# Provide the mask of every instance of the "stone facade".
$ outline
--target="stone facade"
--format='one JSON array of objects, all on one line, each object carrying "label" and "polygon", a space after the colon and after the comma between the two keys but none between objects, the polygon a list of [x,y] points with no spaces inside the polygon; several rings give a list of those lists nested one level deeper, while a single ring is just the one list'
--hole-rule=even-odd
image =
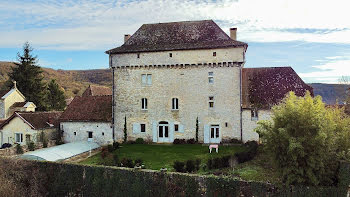
[{"label": "stone facade", "polygon": [[258,121],[263,120],[270,120],[271,118],[272,113],[271,110],[258,110],[257,115],[258,113],[258,117],[256,118],[252,117],[250,109],[243,109],[242,116],[242,131],[243,129],[242,136],[243,137],[242,141],[245,142],[253,140],[257,141],[259,140],[259,136],[258,133],[254,132],[254,129],[258,126],[257,123]]},{"label": "stone facade", "polygon": [[[63,138],[65,143],[75,142],[80,141],[92,141],[97,143],[101,145],[109,144],[113,142],[112,133],[111,123],[105,122],[61,122],[60,125],[62,131],[64,131],[63,134]],[[87,132],[92,132],[92,139],[89,139],[89,133]]]},{"label": "stone facade", "polygon": [[[136,54],[127,54],[124,60],[120,54],[113,55],[112,58],[116,68],[114,78],[115,82],[116,120],[115,128],[117,141],[123,139],[124,119],[126,117],[128,137],[129,141],[138,138],[143,138],[146,140],[156,142],[172,142],[175,138],[184,139],[195,138],[196,132],[196,122],[197,116],[199,121],[199,141],[207,143],[217,143],[224,139],[235,138],[239,140],[241,136],[240,115],[240,79],[241,71],[244,59],[244,48],[232,48],[230,49],[190,50],[178,52],[174,51],[140,54],[140,58],[137,58]],[[166,123],[169,134],[167,139],[161,139],[159,136],[161,122]],[[146,85],[142,84],[142,74],[151,75],[152,80],[151,85]],[[219,128],[219,134],[217,139],[214,131],[215,138],[211,138],[211,125]],[[172,110],[172,99],[177,97],[179,110]],[[156,55],[159,55],[158,64],[163,66],[133,66],[127,67],[127,65],[143,65],[156,64]],[[147,110],[141,110],[142,98],[147,98]],[[214,104],[213,108],[209,108],[209,97],[213,97]],[[145,132],[140,132],[140,124],[145,124]],[[213,83],[209,83],[209,73],[212,73]],[[190,64],[201,61],[208,64]],[[170,63],[179,62],[179,65],[171,65]],[[213,56],[213,52],[216,52],[216,56]],[[172,57],[169,57],[169,53],[172,53]],[[152,55],[148,59],[146,55]],[[175,58],[179,55],[183,57]],[[225,62],[230,60],[230,63]]]}]

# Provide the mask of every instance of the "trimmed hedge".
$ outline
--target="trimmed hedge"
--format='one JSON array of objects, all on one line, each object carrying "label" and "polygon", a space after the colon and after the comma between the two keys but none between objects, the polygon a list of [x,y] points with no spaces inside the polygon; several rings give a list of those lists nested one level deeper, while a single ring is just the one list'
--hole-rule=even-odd
[{"label": "trimmed hedge", "polygon": [[[234,196],[339,196],[344,196],[347,192],[349,181],[346,177],[350,177],[349,164],[340,164],[339,173],[342,173],[339,180],[339,187],[318,188],[314,187],[305,187],[297,186],[280,189],[270,184],[255,182],[247,182],[227,177],[205,176],[168,172],[162,172],[150,170],[137,170],[124,168],[80,165],[60,163],[29,161],[4,158],[0,158],[0,185],[10,184],[7,188],[16,188],[16,195],[23,196],[129,196]],[[4,187],[0,187],[0,194],[5,194],[8,190]]]}]

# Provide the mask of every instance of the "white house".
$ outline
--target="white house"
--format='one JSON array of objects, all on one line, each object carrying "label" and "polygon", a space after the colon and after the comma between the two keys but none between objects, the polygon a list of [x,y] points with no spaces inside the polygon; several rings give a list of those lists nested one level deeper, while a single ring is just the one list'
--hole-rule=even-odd
[{"label": "white house", "polygon": [[[206,143],[219,143],[223,140],[228,140],[234,138],[246,141],[259,139],[257,134],[248,134],[256,124],[249,116],[254,115],[247,105],[243,108],[242,88],[243,84],[243,68],[246,60],[245,55],[248,45],[236,40],[237,28],[231,28],[229,37],[213,20],[195,21],[149,24],[142,25],[132,36],[125,34],[125,42],[122,46],[106,51],[109,55],[110,67],[113,73],[113,117],[112,121],[113,129],[113,137],[118,141],[122,140],[124,135],[123,130],[126,125],[129,140],[140,138],[158,143],[171,142],[177,138],[191,139],[196,137],[196,130],[198,130],[199,141]],[[198,118],[198,127],[195,123]],[[268,112],[265,118],[269,118]]]}]

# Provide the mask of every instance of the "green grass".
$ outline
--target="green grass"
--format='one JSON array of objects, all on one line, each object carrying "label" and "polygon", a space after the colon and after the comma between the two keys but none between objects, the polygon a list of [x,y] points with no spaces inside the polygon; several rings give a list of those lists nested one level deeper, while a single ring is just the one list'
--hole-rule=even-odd
[{"label": "green grass", "polygon": [[[202,163],[206,163],[208,158],[219,157],[227,155],[233,155],[234,153],[243,151],[245,148],[241,146],[219,146],[219,154],[214,151],[210,154],[209,151],[208,146],[203,146],[199,144],[187,144],[175,145],[153,144],[149,145],[143,144],[122,144],[121,148],[117,149],[114,153],[118,155],[120,160],[123,158],[138,159],[142,159],[147,169],[151,169],[158,170],[162,168],[166,168],[169,170],[173,170],[172,164],[176,161],[185,161],[191,159],[201,159]],[[96,155],[85,160],[80,163],[84,164],[100,165],[103,162],[100,153]]]}]

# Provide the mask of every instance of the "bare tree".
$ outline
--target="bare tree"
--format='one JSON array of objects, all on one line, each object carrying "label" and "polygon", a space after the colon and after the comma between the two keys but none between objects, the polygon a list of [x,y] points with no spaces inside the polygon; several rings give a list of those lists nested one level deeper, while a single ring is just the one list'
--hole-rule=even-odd
[{"label": "bare tree", "polygon": [[342,84],[350,84],[350,76],[341,76],[338,80],[339,83]]}]

